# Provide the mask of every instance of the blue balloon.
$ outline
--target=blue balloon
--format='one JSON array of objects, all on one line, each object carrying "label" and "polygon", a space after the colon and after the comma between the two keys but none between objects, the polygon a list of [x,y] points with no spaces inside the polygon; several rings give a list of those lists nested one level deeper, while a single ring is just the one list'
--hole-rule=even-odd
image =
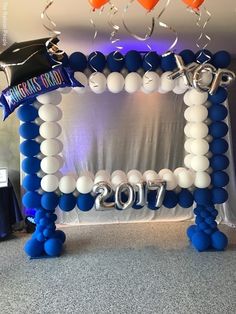
[{"label": "blue balloon", "polygon": [[36,224],[39,224],[40,219],[46,217],[46,212],[44,210],[38,209],[37,208],[35,215],[34,220]]},{"label": "blue balloon", "polygon": [[27,208],[39,208],[41,205],[41,195],[36,192],[28,191],[30,192],[25,193],[22,199],[22,201],[23,205]]},{"label": "blue balloon", "polygon": [[44,217],[40,219],[39,224],[43,227],[45,228],[46,227],[50,226],[52,222],[51,219],[47,218],[48,217]]},{"label": "blue balloon", "polygon": [[48,212],[46,213],[46,217],[47,217],[53,222],[55,222],[57,219],[57,215],[55,213]]},{"label": "blue balloon", "polygon": [[210,144],[210,151],[214,154],[223,154],[227,152],[229,146],[227,141],[225,139],[219,138],[215,138]]},{"label": "blue balloon", "polygon": [[206,217],[205,222],[209,225],[210,225],[215,222],[214,217],[210,216],[208,217]]},{"label": "blue balloon", "polygon": [[34,106],[27,104],[28,105],[23,105],[19,107],[17,111],[17,115],[18,119],[24,122],[28,122],[33,121],[38,117],[38,111]]},{"label": "blue balloon", "polygon": [[195,231],[196,233],[198,229],[196,225],[192,225],[188,227],[187,232],[186,232],[189,239],[191,240],[193,235],[194,235]]},{"label": "blue balloon", "polygon": [[41,168],[40,165],[41,160],[35,157],[28,157],[30,158],[25,158],[22,162],[22,166],[21,166],[23,171],[28,174],[33,174],[39,172]]},{"label": "blue balloon", "polygon": [[59,198],[57,194],[53,192],[46,192],[42,195],[41,202],[41,206],[46,210],[50,211],[54,211],[58,205],[59,201]]},{"label": "blue balloon", "polygon": [[224,155],[213,155],[210,160],[210,164],[211,168],[213,168],[214,171],[222,170],[226,169],[229,165],[229,159]]},{"label": "blue balloon", "polygon": [[43,231],[43,235],[45,238],[49,238],[54,237],[55,231],[50,228],[45,228]]},{"label": "blue balloon", "polygon": [[73,210],[76,206],[76,197],[72,194],[74,193],[69,193],[71,194],[64,194],[60,196],[59,202],[59,206],[62,211],[66,211],[67,212]]},{"label": "blue balloon", "polygon": [[200,205],[198,205],[194,210],[194,214],[196,215],[200,215],[202,211],[206,210],[205,209],[205,207]]},{"label": "blue balloon", "polygon": [[69,58],[69,64],[71,68],[75,71],[79,71],[83,72],[86,69],[87,65],[87,59],[85,55],[83,53],[79,52],[75,52],[71,54]]},{"label": "blue balloon", "polygon": [[205,233],[202,231],[197,231],[197,232],[193,234],[192,239],[191,238],[193,246],[200,252],[205,251],[209,248],[211,244],[211,240],[210,236]]},{"label": "blue balloon", "polygon": [[57,230],[54,232],[54,236],[52,237],[59,239],[60,239],[61,242],[64,243],[66,239],[66,237],[65,233],[61,230]]},{"label": "blue balloon", "polygon": [[196,224],[198,225],[204,221],[204,218],[200,216],[196,216],[195,221]]},{"label": "blue balloon", "polygon": [[186,49],[186,50],[181,51],[179,55],[181,56],[185,64],[186,65],[192,63],[196,61],[196,58],[194,52],[191,50]]},{"label": "blue balloon", "polygon": [[43,242],[40,242],[36,239],[31,239],[27,241],[24,247],[25,253],[29,256],[33,258],[39,257],[43,255],[44,251],[44,246]]},{"label": "blue balloon", "polygon": [[143,58],[143,69],[146,71],[153,71],[157,70],[158,67],[160,67],[161,58],[160,57],[156,52],[152,51],[151,51],[147,53],[146,53]]},{"label": "blue balloon", "polygon": [[171,53],[165,56],[162,56],[161,61],[161,67],[163,71],[173,71],[177,66],[175,59],[175,57],[173,53]]},{"label": "blue balloon", "polygon": [[178,195],[179,201],[179,205],[184,208],[188,208],[192,206],[193,204],[194,199],[192,193],[187,189],[182,189],[180,193]]},{"label": "blue balloon", "polygon": [[37,230],[36,235],[37,236],[35,236],[38,241],[40,242],[44,242],[45,241],[45,237],[43,233],[44,232],[38,232]]},{"label": "blue balloon", "polygon": [[32,175],[28,175],[24,177],[22,184],[25,190],[32,191],[38,190],[40,188],[40,184],[41,180],[36,174],[30,174]]},{"label": "blue balloon", "polygon": [[127,68],[129,72],[136,72],[141,66],[142,68],[142,58],[139,52],[138,52],[134,50],[130,50],[125,56],[125,62],[126,68]]},{"label": "blue balloon", "polygon": [[112,51],[107,57],[107,65],[110,71],[113,72],[120,72],[123,67],[124,67],[125,61],[124,56],[118,51]]},{"label": "blue balloon", "polygon": [[215,218],[218,216],[218,211],[216,209],[212,211],[211,214],[212,217]]},{"label": "blue balloon", "polygon": [[77,204],[78,208],[82,211],[88,211],[92,209],[94,204],[95,199],[94,198],[90,193],[84,194],[80,193],[77,199]]},{"label": "blue balloon", "polygon": [[36,155],[40,152],[40,144],[33,140],[26,140],[20,144],[20,151],[23,155],[28,157],[32,157]]},{"label": "blue balloon", "polygon": [[204,221],[199,224],[199,230],[200,228],[203,232],[204,231],[209,228],[209,225]]},{"label": "blue balloon", "polygon": [[228,128],[227,124],[223,122],[217,121],[218,122],[213,122],[213,123],[209,125],[209,134],[211,135],[215,138],[220,138],[225,136],[228,132]]},{"label": "blue balloon", "polygon": [[173,191],[166,191],[165,196],[163,201],[163,205],[167,208],[171,208],[175,207],[178,203],[178,199],[177,194]]},{"label": "blue balloon", "polygon": [[25,123],[24,123],[20,126],[19,131],[20,136],[25,139],[33,139],[39,136],[39,126],[36,124],[31,122],[27,122]]},{"label": "blue balloon", "polygon": [[212,190],[212,199],[215,205],[216,204],[221,204],[225,203],[228,199],[228,193],[224,188],[214,187]]},{"label": "blue balloon", "polygon": [[[41,225],[38,224],[36,227],[36,233],[39,232],[43,232],[43,231],[45,228],[45,226]],[[41,217],[41,219],[42,219],[42,218]]]},{"label": "blue balloon", "polygon": [[210,93],[208,98],[210,101],[211,102],[215,104],[219,103],[223,103],[227,98],[228,97],[228,93],[226,89],[220,86],[219,86],[216,92],[214,93],[216,94],[210,95]]},{"label": "blue balloon", "polygon": [[212,247],[218,251],[222,251],[227,247],[228,243],[228,239],[226,235],[220,231],[216,231],[211,235]]},{"label": "blue balloon", "polygon": [[213,186],[218,187],[222,187],[226,186],[229,182],[229,177],[227,173],[222,171],[216,171],[211,174],[211,184],[212,182]]},{"label": "blue balloon", "polygon": [[211,215],[208,210],[204,207],[204,209],[202,209],[200,213],[201,217],[205,218],[204,219],[210,216]]},{"label": "blue balloon", "polygon": [[227,108],[223,105],[219,104],[213,104],[208,110],[209,118],[213,121],[219,121],[224,120],[227,116],[228,112]]},{"label": "blue balloon", "polygon": [[226,51],[219,51],[213,55],[212,61],[213,65],[217,68],[226,68],[230,65],[231,61],[231,55]]},{"label": "blue balloon", "polygon": [[92,52],[88,57],[88,61],[90,68],[94,71],[102,72],[104,69],[106,65],[106,59],[104,55],[101,52],[97,51],[96,52]]},{"label": "blue balloon", "polygon": [[63,245],[61,240],[57,238],[49,238],[44,244],[44,249],[46,254],[52,257],[56,257],[61,255]]},{"label": "blue balloon", "polygon": [[209,50],[205,49],[198,51],[195,56],[196,60],[200,63],[211,63],[212,58],[212,54]]},{"label": "blue balloon", "polygon": [[197,188],[194,192],[194,199],[197,204],[201,205],[206,206],[210,204],[212,200],[211,191],[209,189],[205,188]]}]

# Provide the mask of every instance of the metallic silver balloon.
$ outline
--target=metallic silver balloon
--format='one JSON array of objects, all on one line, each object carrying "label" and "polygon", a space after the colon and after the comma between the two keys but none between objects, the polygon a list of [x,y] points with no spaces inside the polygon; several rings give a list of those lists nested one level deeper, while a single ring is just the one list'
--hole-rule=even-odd
[{"label": "metallic silver balloon", "polygon": [[115,202],[106,202],[106,200],[110,197],[111,197],[113,192],[112,187],[108,182],[102,181],[100,182],[99,182],[93,186],[93,190],[92,190],[94,195],[97,195],[95,201],[95,209],[98,210],[102,210],[113,209],[115,206]]},{"label": "metallic silver balloon", "polygon": [[156,202],[155,206],[157,209],[161,207],[162,206],[165,195],[166,187],[166,182],[162,180],[156,180],[154,181],[148,181],[147,184],[147,189],[152,191],[155,190],[157,191],[156,198]]},{"label": "metallic silver balloon", "polygon": [[218,69],[216,73],[215,74],[213,81],[210,88],[209,93],[212,95],[216,92],[219,86],[226,87],[228,87],[235,79],[235,73],[227,69]]},{"label": "metallic silver balloon", "polygon": [[212,83],[211,81],[208,85],[204,84],[203,83],[201,79],[203,73],[208,72],[209,72],[214,76],[216,72],[216,68],[212,65],[207,63],[206,64],[202,64],[197,67],[194,72],[193,77],[193,86],[198,90],[204,92],[210,92]]},{"label": "metallic silver balloon", "polygon": [[198,64],[194,62],[188,65],[185,65],[183,60],[181,56],[177,55],[175,55],[175,58],[178,69],[174,71],[173,72],[173,73],[168,76],[169,79],[173,79],[174,80],[180,77],[183,77],[184,82],[186,85],[187,86],[191,87],[192,85],[192,78],[193,74],[192,74],[198,66]]},{"label": "metallic silver balloon", "polygon": [[138,183],[134,186],[135,192],[137,192],[138,199],[137,200],[136,205],[139,206],[144,207],[146,205],[147,201],[147,186],[146,182],[140,182],[142,183]]},{"label": "metallic silver balloon", "polygon": [[[127,183],[121,183],[121,184],[117,186],[115,193],[115,202],[117,207],[121,210],[131,208],[135,201],[135,194],[134,189],[131,184]],[[127,202],[123,202],[122,199],[122,192],[123,192],[126,191],[128,192],[128,198]]]}]

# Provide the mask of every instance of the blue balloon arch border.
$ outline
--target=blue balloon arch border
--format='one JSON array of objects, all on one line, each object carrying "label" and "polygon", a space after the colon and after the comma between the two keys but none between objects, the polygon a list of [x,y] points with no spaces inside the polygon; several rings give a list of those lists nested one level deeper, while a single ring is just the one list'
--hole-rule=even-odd
[{"label": "blue balloon arch border", "polygon": [[[36,229],[31,239],[26,242],[25,249],[26,254],[32,258],[38,258],[48,256],[54,257],[60,255],[66,238],[64,232],[60,230],[56,230],[55,222],[57,218],[55,211],[56,207],[61,204],[65,211],[73,210],[77,203],[78,208],[84,211],[90,210],[93,206],[94,202],[94,198],[91,193],[85,194],[80,193],[77,198],[72,193],[59,195],[54,192],[44,192],[39,195],[40,184],[41,178],[37,175],[41,168],[41,161],[37,154],[40,152],[40,146],[36,139],[39,135],[39,125],[37,124],[38,112],[38,108],[32,104],[25,103],[18,109],[18,116],[21,121],[21,135],[24,140],[20,146],[20,151],[26,157],[22,162],[22,171],[26,173],[23,183],[24,188],[26,191],[22,200],[25,207],[30,208],[37,208],[35,216]],[[205,251],[210,249],[223,250],[226,248],[228,241],[226,235],[219,230],[216,222],[216,218],[218,214],[215,204],[224,203],[228,197],[227,191],[223,188],[230,182],[228,176],[225,171],[229,165],[229,161],[226,155],[228,147],[228,143],[224,137],[228,130],[227,123],[224,121],[227,116],[227,108],[222,104],[227,98],[227,92],[223,87],[219,87],[215,95],[209,95],[208,100],[212,105],[207,107],[208,116],[211,120],[208,135],[212,136],[213,140],[210,144],[210,166],[213,171],[211,175],[211,185],[206,188],[197,188],[192,192],[186,189],[182,189],[179,193],[167,190],[163,205],[168,208],[175,207],[178,203],[183,207],[190,207],[195,200],[196,206],[194,210],[195,218],[195,224],[188,228],[187,233],[189,239],[195,248],[199,251]],[[106,60],[103,55],[97,52],[92,54],[87,58],[81,53],[76,52],[70,56],[69,60],[65,60],[74,71],[79,71],[84,72],[89,63],[91,69],[100,72],[107,66],[111,72],[119,72],[125,65],[129,72],[136,72],[141,66],[146,71],[156,71],[159,67],[163,72],[172,71],[177,67],[173,58],[165,59],[159,56],[154,52],[149,55],[149,59],[142,58],[142,63],[139,55],[131,52],[127,54],[122,66],[115,61],[120,59],[114,59],[114,53],[109,55]],[[182,58],[186,64],[193,62],[193,55],[186,50],[182,52]],[[219,62],[215,53],[215,63]],[[225,129],[223,133],[217,131],[220,129]],[[205,55],[211,55],[213,60],[213,55],[208,52]],[[152,205],[148,208],[155,209]],[[98,63],[94,57],[98,57]],[[202,62],[206,62],[203,58]],[[192,197],[189,196],[191,192]]]}]

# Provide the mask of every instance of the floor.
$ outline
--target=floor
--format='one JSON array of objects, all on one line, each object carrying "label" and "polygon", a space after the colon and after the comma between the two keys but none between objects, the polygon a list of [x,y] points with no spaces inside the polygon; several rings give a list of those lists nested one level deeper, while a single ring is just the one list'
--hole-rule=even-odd
[{"label": "floor", "polygon": [[60,258],[52,258],[31,260],[26,257],[23,251],[23,246],[29,235],[22,233],[18,233],[11,239],[0,242],[0,314],[38,313],[52,314],[76,313],[87,314],[104,313],[123,314],[176,313],[213,314],[236,313],[236,230],[222,225],[222,229],[229,235],[229,246],[226,252],[212,252],[198,253],[189,244],[184,233],[189,223],[140,223],[138,224],[122,224],[99,226],[80,226],[63,228],[67,235],[67,240],[64,253]]}]

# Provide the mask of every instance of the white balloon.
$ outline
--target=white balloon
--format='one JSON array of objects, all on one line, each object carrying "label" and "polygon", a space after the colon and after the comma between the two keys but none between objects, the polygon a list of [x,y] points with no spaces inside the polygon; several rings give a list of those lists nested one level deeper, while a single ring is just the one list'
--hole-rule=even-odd
[{"label": "white balloon", "polygon": [[155,181],[159,179],[160,179],[160,178],[157,173],[156,171],[152,170],[148,170],[143,173],[143,177],[145,181]]},{"label": "white balloon", "polygon": [[178,176],[179,173],[183,171],[186,171],[187,169],[183,167],[179,167],[175,169],[173,173],[174,173],[175,176]]},{"label": "white balloon", "polygon": [[192,106],[193,104],[190,97],[191,94],[190,93],[191,90],[188,90],[184,95],[183,99],[184,103],[188,106]]},{"label": "white balloon", "polygon": [[62,151],[63,147],[62,142],[57,139],[49,139],[45,140],[41,143],[40,148],[41,152],[46,156],[50,156],[57,155]]},{"label": "white balloon", "polygon": [[76,183],[76,187],[79,193],[86,194],[91,192],[92,191],[94,182],[93,181],[91,177],[89,176],[84,176],[86,175],[79,177]]},{"label": "white balloon", "polygon": [[73,176],[67,175],[68,176],[63,176],[60,180],[59,184],[59,188],[61,192],[66,194],[73,193],[75,189],[76,185],[76,181]]},{"label": "white balloon", "polygon": [[95,180],[97,176],[98,177],[104,178],[104,181],[109,181],[110,179],[110,173],[108,171],[104,170],[100,170],[96,173],[95,178]]},{"label": "white balloon", "polygon": [[89,84],[90,88],[94,93],[99,94],[103,93],[106,89],[106,78],[104,74],[99,72],[98,72],[91,74],[89,78]]},{"label": "white balloon", "polygon": [[133,174],[128,177],[128,182],[133,185],[137,185],[135,184],[139,183],[143,182],[143,178],[136,174]]},{"label": "white balloon", "polygon": [[175,80],[176,87],[175,85],[175,87],[186,91],[189,87],[187,86],[185,82],[183,77],[181,76]]},{"label": "white balloon", "polygon": [[177,181],[175,175],[173,173],[169,173],[167,172],[162,176],[162,180],[166,181],[166,188],[167,190],[171,190],[175,189],[177,185]]},{"label": "white balloon", "polygon": [[41,106],[38,111],[39,116],[43,121],[50,122],[54,122],[60,120],[62,117],[62,113],[61,109],[55,106],[50,104],[46,104]]},{"label": "white balloon", "polygon": [[194,105],[201,105],[205,103],[207,101],[208,97],[208,93],[206,92],[201,92],[193,88],[189,92],[189,101]]},{"label": "white balloon", "polygon": [[141,86],[140,91],[141,91],[145,94],[150,94],[151,92],[145,89],[144,86]]},{"label": "white balloon", "polygon": [[43,122],[40,127],[39,132],[42,137],[46,139],[54,138],[58,137],[61,133],[62,130],[60,125],[58,123],[54,122]]},{"label": "white balloon", "polygon": [[112,178],[117,175],[122,176],[125,178],[126,178],[126,173],[124,171],[120,170],[116,170],[112,173],[111,178]]},{"label": "white balloon", "polygon": [[169,78],[168,77],[168,76],[173,73],[170,71],[166,71],[168,72],[164,72],[161,76],[161,80],[160,87],[161,90],[167,92],[171,91],[175,88],[176,82],[176,81]]},{"label": "white balloon", "polygon": [[184,148],[186,152],[191,153],[192,152],[191,149],[191,145],[194,140],[194,139],[189,138],[189,139],[186,140],[184,144]]},{"label": "white balloon", "polygon": [[195,122],[197,123],[192,123],[190,129],[190,134],[192,138],[203,138],[207,136],[208,134],[208,129],[207,125],[201,122]]},{"label": "white balloon", "polygon": [[196,171],[198,172],[199,171],[204,171],[208,169],[210,164],[208,158],[204,156],[194,156],[191,161],[191,168]]},{"label": "white balloon", "polygon": [[184,117],[186,121],[191,122],[191,118],[190,115],[191,111],[191,107],[187,107],[184,112]]},{"label": "white balloon", "polygon": [[49,104],[56,105],[60,104],[61,100],[62,100],[62,96],[60,92],[56,90],[43,94],[39,95],[36,99],[42,104]]},{"label": "white balloon", "polygon": [[140,89],[142,85],[142,80],[141,76],[137,73],[136,72],[132,72],[128,74],[125,79],[125,88],[126,92],[131,93],[133,93],[139,90],[141,90]]},{"label": "white balloon", "polygon": [[190,107],[185,111],[189,110],[189,116],[190,120],[188,121],[195,122],[201,122],[207,119],[208,113],[208,112],[207,108],[203,105],[194,105]]},{"label": "white balloon", "polygon": [[82,72],[78,72],[80,71],[74,73],[74,75],[75,79],[81,83],[84,87],[74,87],[73,89],[76,93],[81,94],[85,93],[86,90],[88,85],[88,80],[86,75]]},{"label": "white balloon", "polygon": [[194,180],[194,176],[192,172],[190,171],[187,170],[180,172],[177,177],[177,181],[179,186],[182,188],[190,188],[193,184]]},{"label": "white balloon", "polygon": [[160,78],[158,74],[156,72],[152,71],[149,71],[145,73],[143,77],[143,86],[146,91],[151,92],[157,91],[160,85]]},{"label": "white balloon", "polygon": [[126,183],[128,182],[127,178],[123,178],[125,177],[118,175],[116,175],[112,177],[111,182],[114,189],[122,183]]},{"label": "white balloon", "polygon": [[191,131],[192,125],[194,123],[187,123],[184,128],[184,132],[187,138],[188,136],[190,139],[191,136],[190,129]]},{"label": "white balloon", "polygon": [[60,168],[60,163],[58,159],[56,157],[52,156],[48,156],[48,157],[43,158],[41,162],[41,169],[47,174],[53,174],[57,172]]},{"label": "white balloon", "polygon": [[203,139],[196,139],[192,141],[191,146],[191,152],[196,155],[205,155],[209,150],[209,145],[207,141]]},{"label": "white balloon", "polygon": [[169,169],[163,168],[165,169],[161,169],[158,174],[158,176],[162,179],[164,175],[164,174],[168,173],[172,174],[172,171]]},{"label": "white balloon", "polygon": [[197,188],[205,188],[209,187],[209,186],[211,183],[211,179],[210,175],[206,172],[196,172],[194,184]]},{"label": "white balloon", "polygon": [[208,86],[210,83],[211,85],[211,83],[213,79],[213,74],[209,71],[203,72],[203,71],[200,73],[199,82],[205,86]]},{"label": "white balloon", "polygon": [[118,93],[122,91],[124,87],[125,81],[123,75],[118,72],[112,72],[112,73],[108,75],[107,80],[107,87],[110,92],[114,93]]},{"label": "white balloon", "polygon": [[59,183],[58,177],[56,175],[48,174],[49,175],[45,175],[41,180],[41,188],[46,192],[55,192],[53,191],[57,190]]},{"label": "white balloon", "polygon": [[185,93],[188,88],[189,87],[181,88],[179,86],[175,86],[173,90],[173,92],[176,94],[180,94],[178,95]]},{"label": "white balloon", "polygon": [[58,91],[62,94],[67,94],[71,92],[72,88],[70,87],[62,87],[64,88],[59,88]]},{"label": "white balloon", "polygon": [[139,176],[141,179],[143,177],[142,173],[139,171],[135,169],[130,170],[127,174],[127,176],[128,178],[133,175]]},{"label": "white balloon", "polygon": [[159,87],[157,91],[159,94],[164,94],[169,93],[167,91],[163,90]]},{"label": "white balloon", "polygon": [[195,156],[191,154],[187,154],[184,159],[184,164],[187,168],[191,169],[191,164],[192,158]]}]

